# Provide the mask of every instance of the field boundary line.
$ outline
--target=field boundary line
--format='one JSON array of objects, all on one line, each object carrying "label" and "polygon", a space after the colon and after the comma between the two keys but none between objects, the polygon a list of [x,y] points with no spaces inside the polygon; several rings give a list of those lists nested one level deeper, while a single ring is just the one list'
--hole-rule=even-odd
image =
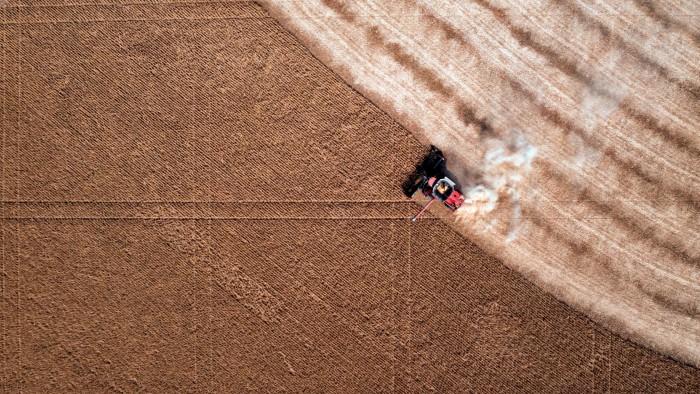
[{"label": "field boundary line", "polygon": [[[6,117],[6,109],[7,73],[7,49],[7,31],[3,28],[2,35],[3,42],[2,65],[3,84],[2,95],[2,122],[0,126],[2,129],[2,139],[0,143],[0,151],[2,170],[2,178],[0,181],[0,194],[4,194],[6,177],[5,172],[6,165],[5,161]],[[1,247],[2,249],[0,258],[2,258],[2,312],[3,327],[2,340],[2,356],[3,374],[2,379],[3,383],[2,387],[4,392],[6,392],[8,382],[7,375],[7,346],[6,342],[7,330],[7,308],[5,307],[6,301],[6,264],[5,251],[6,247],[5,234],[5,227],[0,229],[1,235]],[[1,209],[2,217],[7,216],[4,203]],[[2,11],[3,21],[6,19],[6,11],[3,7]]]},{"label": "field boundary line", "polygon": [[[22,120],[21,121],[22,109],[22,40],[23,31],[17,31],[17,46],[17,119],[15,145],[15,156],[18,163],[14,166],[15,172],[15,189],[14,193],[16,201],[20,199],[19,190],[19,173],[20,175],[19,167],[22,162],[20,154],[20,140]],[[18,345],[17,354],[18,352],[17,364],[18,368],[17,372],[18,376],[18,382],[22,382],[22,325],[21,290],[22,290],[21,275],[20,244],[20,223],[18,220],[15,227],[16,253],[17,279],[17,322],[18,336],[17,341]],[[7,15],[7,11],[3,9],[3,15],[6,19]]]},{"label": "field boundary line", "polygon": [[413,316],[413,305],[412,280],[411,251],[412,226],[408,225],[408,230],[407,262],[408,270],[408,294],[406,295],[409,301],[410,299],[408,314],[408,338],[407,342],[408,354],[408,391],[413,393],[413,371],[412,367],[413,363],[413,353],[412,355],[413,348],[412,344],[413,340],[413,328],[412,324]]},{"label": "field boundary line", "polygon": [[[160,217],[147,216],[141,217],[136,216],[126,217],[101,217],[96,216],[92,217],[4,217],[0,218],[4,220],[15,220],[19,221],[26,220],[410,220],[410,216],[395,216],[359,217],[355,216],[341,217],[325,217],[321,216],[317,217],[206,217],[208,216],[194,217],[160,216]],[[437,217],[421,217],[421,221],[428,220],[441,220]]]},{"label": "field boundary line", "polygon": [[369,203],[412,203],[412,200],[233,200],[219,201],[213,200],[209,201],[205,200],[177,200],[173,201],[167,200],[146,200],[142,201],[134,200],[104,200],[100,201],[66,200],[2,200],[0,203],[7,204],[96,204],[252,204],[295,203],[303,204],[322,203],[341,203],[345,204],[352,203],[362,204]]},{"label": "field boundary line", "polygon": [[38,25],[57,24],[67,24],[90,23],[133,22],[153,22],[176,21],[199,21],[222,20],[250,20],[271,19],[271,17],[259,16],[261,17],[221,17],[199,18],[160,18],[146,19],[148,18],[140,19],[108,19],[64,20],[47,20],[35,21],[13,22],[4,22],[0,25],[7,26]]}]

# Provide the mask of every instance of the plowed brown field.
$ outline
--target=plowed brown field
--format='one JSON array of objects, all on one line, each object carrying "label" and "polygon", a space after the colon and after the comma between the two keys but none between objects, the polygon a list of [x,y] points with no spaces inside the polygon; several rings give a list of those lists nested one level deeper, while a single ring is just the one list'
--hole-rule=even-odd
[{"label": "plowed brown field", "polygon": [[425,149],[407,132],[310,55],[291,35],[252,2],[62,5],[59,1],[3,2],[2,41],[2,302],[3,342],[1,379],[3,392],[411,392],[440,391],[525,392],[697,392],[700,388],[700,371],[646,350],[606,331],[525,280],[432,216],[412,225],[408,219],[418,206],[401,199],[399,184]]}]

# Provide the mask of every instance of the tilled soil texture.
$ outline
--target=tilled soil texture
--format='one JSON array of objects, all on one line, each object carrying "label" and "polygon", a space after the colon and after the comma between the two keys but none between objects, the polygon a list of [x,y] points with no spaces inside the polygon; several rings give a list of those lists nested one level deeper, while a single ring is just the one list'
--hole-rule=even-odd
[{"label": "tilled soil texture", "polygon": [[281,23],[298,37],[316,56],[420,139],[446,151],[450,168],[466,194],[465,206],[449,217],[453,227],[532,281],[615,332],[685,362],[700,367],[700,79],[700,1],[583,0],[552,1],[482,0],[259,0]]},{"label": "tilled soil texture", "polygon": [[412,136],[323,66],[259,7],[247,1],[185,4],[70,5],[48,2],[5,1],[3,8],[2,73],[2,387],[5,392],[421,392],[429,391],[536,392],[697,392],[700,388],[699,371],[639,347],[604,330],[529,283],[432,216],[413,224],[408,219],[418,207],[400,197],[400,182],[425,149]]}]

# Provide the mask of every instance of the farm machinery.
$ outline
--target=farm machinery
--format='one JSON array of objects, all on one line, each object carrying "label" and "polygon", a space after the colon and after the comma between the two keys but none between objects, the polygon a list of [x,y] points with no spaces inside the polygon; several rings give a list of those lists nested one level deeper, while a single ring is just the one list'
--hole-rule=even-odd
[{"label": "farm machinery", "polygon": [[431,145],[430,149],[419,164],[417,164],[415,170],[407,178],[403,184],[402,188],[406,197],[411,198],[420,190],[421,194],[430,199],[428,203],[411,219],[415,222],[428,208],[435,200],[441,201],[450,209],[454,211],[460,207],[465,199],[455,181],[449,178],[446,169],[446,159],[440,150],[436,147]]}]

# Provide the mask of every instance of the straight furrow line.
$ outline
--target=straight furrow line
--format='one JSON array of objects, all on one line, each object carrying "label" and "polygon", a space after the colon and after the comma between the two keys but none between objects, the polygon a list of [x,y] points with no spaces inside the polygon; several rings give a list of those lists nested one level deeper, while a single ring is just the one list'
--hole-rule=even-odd
[{"label": "straight furrow line", "polygon": [[31,22],[6,22],[0,23],[1,25],[13,26],[51,24],[65,24],[88,23],[100,23],[123,22],[150,22],[173,21],[199,21],[222,20],[251,20],[270,19],[272,17],[260,16],[258,17],[221,17],[199,18],[155,18],[151,19],[147,18],[141,19],[105,19],[83,20],[46,20]]},{"label": "straight furrow line", "polygon": [[[5,220],[70,220],[167,220],[171,219],[178,220],[409,220],[409,216],[370,217],[207,217],[204,216],[200,217],[4,217],[0,219]],[[440,220],[436,217],[421,217],[421,221],[426,220]]]},{"label": "straight furrow line", "polygon": [[281,204],[285,203],[308,204],[324,203],[341,204],[350,204],[354,203],[358,204],[375,203],[387,204],[404,203],[414,203],[410,200],[240,200],[218,201],[180,201],[158,200],[145,201],[127,200],[101,201],[62,200],[53,201],[51,200],[7,200],[0,202],[4,204],[98,204],[272,204],[277,203]]}]

